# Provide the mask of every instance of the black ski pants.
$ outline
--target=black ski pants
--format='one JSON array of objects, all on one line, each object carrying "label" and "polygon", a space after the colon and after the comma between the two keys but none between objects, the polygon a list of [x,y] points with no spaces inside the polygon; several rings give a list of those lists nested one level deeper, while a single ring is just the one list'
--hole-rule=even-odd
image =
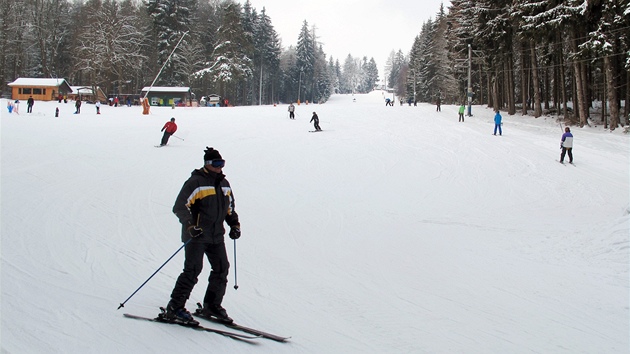
[{"label": "black ski pants", "polygon": [[561,158],[560,156],[560,161],[563,162],[565,157],[565,154],[568,154],[569,158],[569,162],[571,162],[573,161],[572,148],[567,148],[563,147],[562,149]]},{"label": "black ski pants", "polygon": [[165,145],[167,144],[169,139],[172,134],[165,131],[161,141],[161,145]]},{"label": "black ski pants", "polygon": [[208,259],[212,268],[208,281],[208,284],[203,303],[221,305],[226,290],[229,265],[226,249],[224,243],[217,244],[199,243],[189,242],[185,248],[185,258],[183,271],[178,278],[171,295],[171,299],[169,305],[175,309],[184,307],[196,283],[203,267],[204,254]]}]

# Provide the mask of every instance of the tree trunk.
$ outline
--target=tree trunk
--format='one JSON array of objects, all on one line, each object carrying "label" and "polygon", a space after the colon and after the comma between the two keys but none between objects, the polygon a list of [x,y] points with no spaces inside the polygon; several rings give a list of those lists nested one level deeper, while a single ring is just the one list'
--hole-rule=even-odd
[{"label": "tree trunk", "polygon": [[[605,130],[606,129],[608,128],[607,109],[607,102],[605,97],[607,96],[607,87],[605,82],[604,82],[602,87],[604,92],[603,93],[601,101],[602,105],[601,113],[602,121],[604,125]],[[602,80],[606,81],[605,74]]]},{"label": "tree trunk", "polygon": [[[624,116],[624,122],[626,125],[630,124],[628,120],[630,117],[630,105],[629,107],[630,99],[630,87],[626,87],[625,89],[626,93],[625,103]],[[630,82],[630,71],[626,71],[626,82]]]},{"label": "tree trunk", "polygon": [[499,101],[499,82],[498,69],[495,69],[494,72],[492,79],[492,102],[493,100],[491,107],[493,107],[495,111],[499,111],[501,107]]},{"label": "tree trunk", "polygon": [[[607,81],[608,99],[610,107],[610,129],[611,131],[615,129],[619,126],[619,104],[613,65],[609,56],[604,56],[604,69],[606,76]],[[626,106],[628,103],[626,101]]]},{"label": "tree trunk", "polygon": [[[585,124],[587,123],[587,119],[590,117],[590,108],[593,108],[594,93],[596,84],[594,84],[595,80],[594,78],[595,74],[591,70],[591,66],[587,61],[583,61],[580,65],[582,72],[582,82],[584,86],[583,93],[584,91],[585,98],[584,102],[585,102],[586,113]],[[600,66],[599,70],[603,70]],[[604,80],[602,77],[602,81]]]},{"label": "tree trunk", "polygon": [[484,86],[483,81],[484,81],[483,70],[483,65],[482,63],[478,63],[479,73],[479,94],[475,96],[479,97],[478,98],[478,104],[483,104],[484,102],[484,89],[483,91]]},{"label": "tree trunk", "polygon": [[506,66],[508,69],[506,74],[507,76],[507,85],[506,89],[508,109],[508,114],[513,116],[516,112],[515,97],[515,91],[514,76],[515,76],[512,56],[508,56],[508,60],[506,62]]},{"label": "tree trunk", "polygon": [[493,80],[492,79],[492,75],[490,71],[488,71],[486,75],[488,96],[488,101],[487,106],[490,107],[494,107],[494,94],[493,90],[494,88],[492,84]]},{"label": "tree trunk", "polygon": [[544,106],[547,111],[549,110],[550,106],[549,107],[550,95],[550,91],[549,68],[545,68],[543,71],[544,82],[543,89],[543,95]]},{"label": "tree trunk", "polygon": [[[584,72],[584,65],[580,64],[579,60],[574,59],[573,62],[575,84],[576,86],[576,96],[578,96],[574,98],[574,109],[578,113],[580,127],[582,127],[586,124],[588,116],[586,104],[586,92],[585,88],[586,83],[584,81],[585,77]],[[571,41],[572,50],[574,53],[578,53],[577,39],[575,38],[576,34],[574,31]]]},{"label": "tree trunk", "polygon": [[535,48],[535,43],[532,41],[530,46],[531,60],[532,76],[534,95],[533,101],[534,105],[534,117],[537,118],[542,115],[541,103],[540,92],[540,84],[538,76],[538,70],[537,59]]},{"label": "tree trunk", "polygon": [[[561,65],[559,65],[560,83],[559,87],[561,91],[562,100],[563,108],[563,116],[566,118],[568,115],[568,101],[566,93],[565,80],[566,80],[565,75],[565,70],[564,63],[561,63]],[[558,58],[563,58],[562,53],[562,49],[560,49],[560,57]]]},{"label": "tree trunk", "polygon": [[523,53],[523,59],[521,62],[521,93],[522,109],[521,111],[522,115],[527,115],[528,107],[528,102],[527,98],[528,94],[528,84],[527,80],[526,61],[526,41],[521,41],[521,53]]}]

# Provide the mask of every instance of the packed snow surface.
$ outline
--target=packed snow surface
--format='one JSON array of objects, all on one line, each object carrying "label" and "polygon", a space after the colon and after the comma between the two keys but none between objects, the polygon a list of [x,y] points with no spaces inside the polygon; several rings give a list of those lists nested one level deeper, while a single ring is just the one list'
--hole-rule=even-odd
[{"label": "packed snow surface", "polygon": [[[602,126],[573,127],[575,166],[558,163],[562,128],[555,118],[503,114],[503,136],[493,136],[493,110],[474,105],[472,117],[458,123],[456,106],[443,105],[440,113],[433,104],[384,106],[384,91],[365,95],[337,95],[323,105],[296,105],[296,120],[288,119],[287,105],[220,108],[151,107],[151,115],[142,115],[140,107],[102,107],[98,116],[93,105],[84,103],[81,114],[74,114],[74,103],[35,102],[33,113],[27,115],[24,101],[18,114],[9,114],[2,99],[1,130],[1,330],[1,353],[459,353],[627,353],[629,349],[629,233],[630,153],[628,136],[619,129],[611,133]],[[123,317],[123,312],[153,317],[166,303],[184,261],[181,251],[120,309],[116,309],[180,247],[180,225],[171,210],[178,191],[193,169],[202,167],[205,146],[216,147],[227,161],[224,171],[233,188],[243,236],[235,243],[226,236],[226,245],[232,266],[223,306],[238,323],[292,338],[287,344],[260,339],[251,344],[178,326],[138,321]],[[210,267],[207,263],[186,307],[192,311],[203,296]],[[163,124],[174,116],[180,129],[164,148],[158,148]],[[312,111],[317,111],[323,132],[309,133]],[[53,117],[57,106],[61,117]]]}]

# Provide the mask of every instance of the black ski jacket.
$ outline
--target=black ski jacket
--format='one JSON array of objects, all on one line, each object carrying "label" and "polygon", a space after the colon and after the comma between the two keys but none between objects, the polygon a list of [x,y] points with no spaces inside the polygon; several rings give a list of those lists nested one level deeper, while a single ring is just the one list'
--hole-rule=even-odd
[{"label": "black ski jacket", "polygon": [[200,236],[195,238],[190,242],[199,243],[219,244],[224,242],[225,229],[223,223],[226,222],[230,227],[239,225],[238,216],[234,209],[235,205],[232,191],[229,183],[222,173],[217,174],[203,168],[192,171],[190,178],[185,182],[176,199],[173,210],[182,225],[182,242],[188,241],[191,237],[187,229],[191,224],[202,228],[204,233]]}]

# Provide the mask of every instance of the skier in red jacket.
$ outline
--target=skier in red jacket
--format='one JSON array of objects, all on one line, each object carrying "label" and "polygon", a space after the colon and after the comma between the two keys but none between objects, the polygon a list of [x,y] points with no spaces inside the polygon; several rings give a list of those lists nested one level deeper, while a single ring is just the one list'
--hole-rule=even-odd
[{"label": "skier in red jacket", "polygon": [[162,138],[160,146],[165,146],[167,143],[171,135],[175,133],[177,129],[177,125],[175,123],[175,118],[171,118],[169,122],[165,123],[164,127],[160,130],[164,132],[164,134]]}]

